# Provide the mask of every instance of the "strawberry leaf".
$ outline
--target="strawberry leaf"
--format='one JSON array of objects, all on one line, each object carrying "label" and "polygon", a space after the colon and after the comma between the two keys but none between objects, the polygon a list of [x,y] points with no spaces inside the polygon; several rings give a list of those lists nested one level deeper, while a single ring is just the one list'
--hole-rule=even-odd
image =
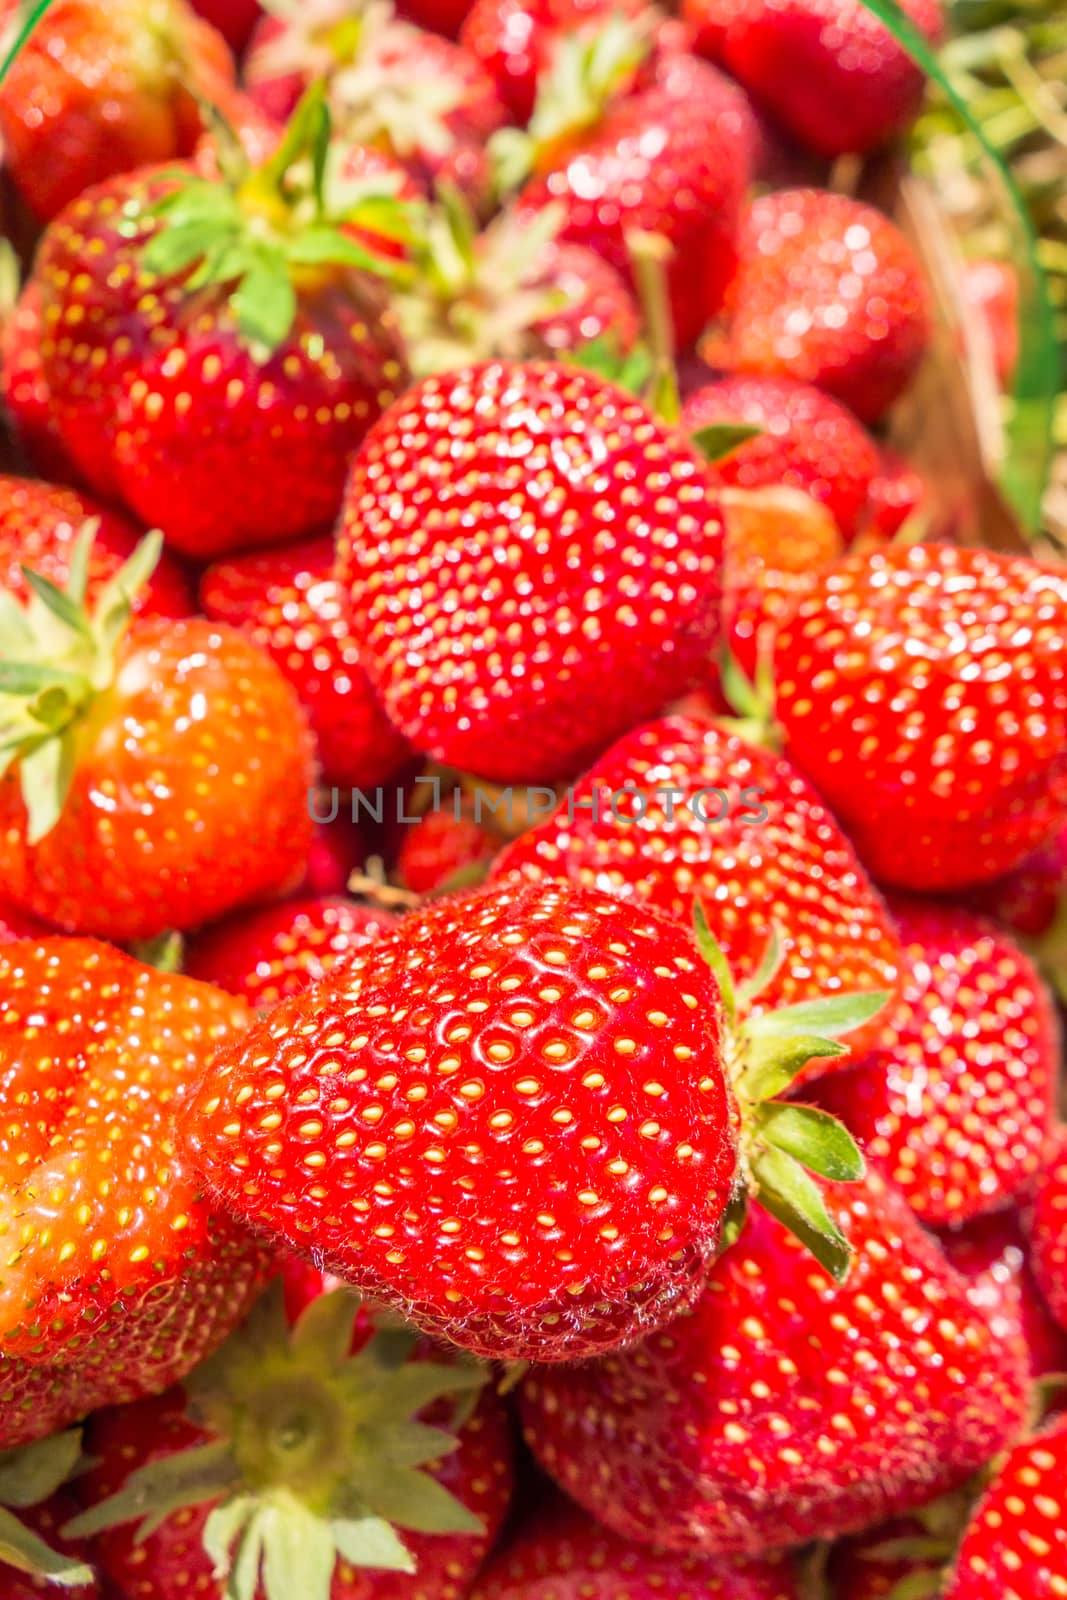
[{"label": "strawberry leaf", "polygon": [[746,1006],[758,998],[765,990],[780,970],[784,955],[779,929],[776,924],[772,924],[768,940],[758,968],[748,979],[737,985],[737,997],[739,1005]]},{"label": "strawberry leaf", "polygon": [[0,1505],[17,1509],[34,1506],[47,1499],[72,1476],[81,1454],[81,1429],[73,1429],[0,1454]]},{"label": "strawberry leaf", "polygon": [[715,976],[721,994],[727,1022],[730,1027],[735,1026],[737,1015],[737,1004],[733,978],[727,958],[712,933],[700,900],[695,900],[693,914],[695,943],[700,954]]},{"label": "strawberry leaf", "polygon": [[280,248],[265,244],[242,278],[230,300],[242,335],[253,343],[272,350],[282,343],[290,331],[296,314],[296,297],[285,257]]},{"label": "strawberry leaf", "polygon": [[174,225],[156,234],[146,247],[143,257],[144,266],[149,272],[163,276],[170,276],[183,270],[235,236],[236,226],[225,221],[197,219]]},{"label": "strawberry leaf", "polygon": [[844,1283],[851,1267],[851,1247],[828,1213],[821,1191],[799,1162],[781,1150],[769,1148],[760,1152],[752,1161],[753,1175],[758,1186],[758,1201],[798,1239],[837,1283]]},{"label": "strawberry leaf", "polygon": [[723,461],[750,440],[761,435],[764,430],[758,426],[741,423],[724,423],[709,424],[694,431],[691,435],[693,442],[707,461],[713,464]]},{"label": "strawberry leaf", "polygon": [[372,252],[338,227],[320,226],[308,229],[293,238],[286,246],[285,257],[290,263],[303,265],[335,264],[364,270],[393,282],[409,283],[413,274],[410,265]]},{"label": "strawberry leaf", "polygon": [[865,1175],[865,1164],[862,1154],[846,1127],[833,1116],[810,1106],[773,1101],[760,1107],[753,1120],[758,1136],[775,1149],[793,1157],[811,1171],[832,1181],[857,1182]]},{"label": "strawberry leaf", "polygon": [[837,1057],[848,1054],[847,1046],[815,1035],[796,1035],[784,1039],[748,1040],[745,1052],[745,1062],[740,1085],[746,1097],[754,1104],[771,1099],[787,1090],[810,1060]]},{"label": "strawberry leaf", "polygon": [[926,1572],[918,1572],[910,1574],[901,1579],[888,1593],[885,1600],[935,1600],[943,1593],[944,1571],[931,1570]]},{"label": "strawberry leaf", "polygon": [[[131,1474],[116,1493],[84,1511],[64,1527],[64,1536],[72,1538],[89,1538],[116,1526],[150,1519],[150,1526],[157,1526],[175,1511],[214,1500],[238,1487],[240,1483],[239,1471],[227,1441],[220,1440],[149,1463]],[[140,1543],[148,1535],[143,1524],[136,1536]]]},{"label": "strawberry leaf", "polygon": [[750,1038],[762,1040],[805,1034],[817,1034],[833,1039],[850,1032],[873,1018],[885,1007],[891,997],[885,990],[872,992],[831,996],[782,1008],[751,1019],[744,1026]]},{"label": "strawberry leaf", "polygon": [[413,1573],[416,1569],[415,1561],[389,1524],[378,1518],[369,1517],[353,1521],[340,1521],[332,1524],[335,1540],[339,1554],[353,1566]]},{"label": "strawberry leaf", "polygon": [[93,1570],[83,1562],[64,1556],[53,1550],[35,1533],[27,1527],[7,1509],[0,1507],[0,1562],[22,1573],[41,1578],[62,1588],[73,1588],[92,1583],[94,1578]]},{"label": "strawberry leaf", "polygon": [[22,755],[19,766],[20,787],[27,814],[26,840],[32,845],[44,838],[58,822],[70,789],[74,768],[72,739],[63,732],[54,737],[43,739],[39,744]]}]

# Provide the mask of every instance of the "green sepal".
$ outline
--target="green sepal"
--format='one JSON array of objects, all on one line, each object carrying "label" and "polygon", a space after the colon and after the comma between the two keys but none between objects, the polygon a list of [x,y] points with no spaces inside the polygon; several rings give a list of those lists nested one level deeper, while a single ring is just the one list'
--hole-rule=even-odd
[{"label": "green sepal", "polygon": [[[317,79],[308,87],[291,115],[280,144],[254,177],[263,183],[280,190],[291,167],[302,157],[310,155],[314,161],[325,161],[324,151],[328,151],[331,129],[331,122],[324,79]],[[321,183],[321,172],[316,182]]]},{"label": "green sepal", "polygon": [[617,340],[608,335],[603,335],[565,354],[563,358],[567,363],[592,372],[614,383],[619,387],[640,397],[645,391],[653,370],[652,356],[646,346],[641,341],[628,351],[621,351]]},{"label": "green sepal", "polygon": [[297,300],[285,252],[278,246],[264,243],[256,251],[230,298],[240,333],[252,344],[264,346],[268,351],[277,348],[289,334],[296,316]]},{"label": "green sepal", "polygon": [[807,1249],[838,1285],[846,1280],[851,1266],[852,1252],[848,1241],[829,1215],[821,1190],[800,1164],[793,1157],[778,1149],[767,1147],[752,1157],[751,1163],[759,1203],[788,1229]]},{"label": "green sepal", "polygon": [[861,1553],[863,1561],[889,1563],[901,1561],[934,1561],[945,1563],[954,1555],[954,1544],[943,1539],[913,1535],[887,1540],[864,1549]]},{"label": "green sepal", "polygon": [[936,1570],[909,1574],[901,1579],[888,1593],[885,1600],[935,1600],[942,1594],[945,1577],[945,1572]]},{"label": "green sepal", "polygon": [[696,898],[693,910],[694,936],[698,952],[711,970],[717,982],[722,999],[727,1025],[732,1028],[737,1022],[737,1000],[732,972],[725,954],[712,933],[702,905]]},{"label": "green sepal", "polygon": [[0,1506],[19,1509],[34,1506],[48,1499],[72,1476],[81,1457],[81,1433],[79,1429],[72,1429],[0,1454]]},{"label": "green sepal", "polygon": [[743,1184],[738,1183],[724,1213],[720,1235],[719,1250],[720,1255],[733,1247],[741,1237],[748,1219],[749,1199],[747,1191]]},{"label": "green sepal", "polygon": [[371,272],[388,281],[405,285],[411,282],[414,270],[409,263],[385,257],[372,252],[338,227],[315,226],[294,237],[285,250],[284,259],[291,264],[300,265],[335,264]]},{"label": "green sepal", "polygon": [[82,1512],[64,1527],[63,1533],[70,1538],[91,1538],[108,1529],[131,1522],[140,1523],[134,1539],[140,1544],[174,1512],[210,1502],[237,1489],[241,1481],[238,1467],[227,1440],[218,1440],[154,1461],[132,1473],[116,1493]]},{"label": "green sepal", "polygon": [[22,1573],[45,1580],[62,1588],[73,1588],[92,1583],[94,1579],[93,1569],[81,1561],[63,1555],[51,1549],[48,1544],[4,1507],[0,1507],[0,1565],[6,1565]]},{"label": "green sepal", "polygon": [[773,1099],[789,1088],[810,1060],[837,1057],[848,1054],[848,1048],[835,1041],[809,1035],[797,1035],[782,1039],[749,1039],[745,1051],[745,1064],[741,1077],[741,1086],[749,1101],[757,1102]]},{"label": "green sepal", "polygon": [[817,1035],[832,1039],[852,1031],[874,1018],[887,1004],[892,997],[888,991],[871,991],[830,996],[781,1008],[749,1019],[744,1026],[751,1039],[762,1041],[795,1037],[801,1035]]},{"label": "green sepal", "polygon": [[182,934],[174,930],[168,930],[153,938],[134,942],[128,948],[131,956],[145,965],[165,974],[176,974],[181,972],[185,953],[185,942]]},{"label": "green sepal", "polygon": [[846,1127],[830,1114],[805,1105],[776,1101],[763,1104],[756,1109],[753,1119],[753,1134],[764,1144],[794,1158],[810,1171],[831,1181],[856,1182],[864,1178],[866,1167],[862,1154]]},{"label": "green sepal", "polygon": [[738,1003],[742,1006],[750,1005],[766,990],[781,968],[785,953],[780,931],[777,924],[772,923],[763,955],[755,972],[736,986]]},{"label": "green sepal", "polygon": [[761,427],[749,424],[724,422],[708,424],[693,431],[690,436],[699,451],[709,463],[716,464],[725,460],[743,445],[764,432]]}]

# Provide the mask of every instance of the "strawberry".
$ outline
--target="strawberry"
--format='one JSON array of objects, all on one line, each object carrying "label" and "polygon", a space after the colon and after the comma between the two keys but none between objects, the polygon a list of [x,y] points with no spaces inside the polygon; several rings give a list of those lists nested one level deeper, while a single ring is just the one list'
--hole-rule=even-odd
[{"label": "strawberry", "polygon": [[40,286],[31,279],[22,291],[0,335],[0,391],[7,423],[29,465],[43,478],[64,483],[77,482],[78,474],[64,447],[53,415],[50,391],[44,378],[41,354]]},{"label": "strawberry", "polygon": [[754,680],[764,669],[776,629],[801,598],[811,592],[818,573],[843,552],[839,528],[827,508],[802,490],[780,486],[755,489],[723,488],[720,498],[728,527],[722,616],[729,650],[738,666]]},{"label": "strawberry", "polygon": [[934,1226],[954,1225],[1017,1203],[1033,1184],[1052,1122],[1059,1070],[1060,1036],[1052,1001],[1032,963],[994,924],[965,911],[931,902],[890,902],[903,946],[903,986],[897,1006],[887,1014],[881,1039],[863,1063],[839,1073],[820,1091],[820,1102],[845,1123],[871,1159],[886,1170],[923,1221]]},{"label": "strawberry", "polygon": [[482,209],[489,195],[490,175],[485,153],[486,140],[508,119],[490,73],[462,45],[394,18],[389,7],[352,5],[352,0],[305,0],[285,17],[267,17],[256,30],[245,68],[245,84],[254,101],[275,120],[286,120],[300,96],[315,79],[323,80],[337,125],[346,138],[382,150],[402,163],[427,193],[444,181],[468,197],[476,209]]},{"label": "strawberry", "polygon": [[33,919],[22,912],[5,905],[0,905],[0,942],[6,943],[15,940],[40,937],[48,931]]},{"label": "strawberry", "polygon": [[313,779],[310,740],[298,700],[269,657],[239,633],[203,620],[131,619],[132,597],[159,551],[159,535],[150,536],[100,590],[91,608],[84,604],[93,533],[82,532],[67,557],[71,577],[65,591],[34,574],[31,606],[0,613],[5,692],[0,720],[7,769],[0,781],[0,875],[8,902],[70,932],[95,934],[117,940],[150,939],[169,928],[186,930],[257,897],[283,892],[303,875],[310,838],[309,796]]},{"label": "strawberry", "polygon": [[404,832],[396,862],[397,876],[403,886],[418,894],[428,894],[441,889],[457,876],[491,861],[501,847],[501,840],[481,821],[476,819],[473,806],[461,804],[430,810]]},{"label": "strawberry", "polygon": [[539,82],[550,73],[567,38],[591,39],[614,14],[633,21],[646,10],[643,0],[622,0],[618,5],[599,0],[473,0],[460,31],[462,43],[489,71],[500,95],[519,124],[528,124],[536,103]]},{"label": "strawberry", "polygon": [[[343,894],[349,878],[365,864],[367,852],[362,833],[349,817],[340,813],[340,795],[337,812],[328,820],[319,821],[321,793],[308,806],[313,812],[313,829],[305,876],[298,887],[302,894],[316,898]],[[321,809],[330,809],[328,800]]]},{"label": "strawberry", "polygon": [[273,658],[300,698],[312,728],[320,766],[327,781],[368,790],[394,776],[412,755],[409,744],[388,720],[365,672],[345,590],[332,578],[333,543],[328,535],[296,544],[230,559],[206,569],[200,584],[200,602],[207,617],[241,629]]},{"label": "strawberry", "polygon": [[932,544],[852,554],[827,570],[779,630],[775,644],[776,710],[790,759],[812,780],[851,836],[863,861],[876,878],[916,891],[960,888],[990,880],[1015,867],[1054,833],[1067,801],[1067,571],[1018,556]]},{"label": "strawberry", "polygon": [[[496,881],[513,872],[533,880],[566,878],[585,889],[606,890],[688,925],[696,897],[738,977],[749,980],[757,970],[773,929],[777,931],[781,962],[759,1000],[764,1007],[805,1002],[822,995],[875,989],[895,991],[901,962],[900,947],[886,912],[846,840],[815,793],[788,763],[711,721],[679,715],[640,727],[621,738],[569,793],[552,816],[504,850],[493,867]],[[849,1044],[860,1052],[876,1037],[881,1025],[854,1031]]]},{"label": "strawberry", "polygon": [[[711,66],[683,52],[665,51],[655,57],[643,86],[633,93],[606,97],[599,117],[567,103],[570,83],[596,73],[595,43],[586,47],[576,35],[559,55],[555,73],[545,83],[527,136],[506,129],[494,140],[502,181],[510,186],[532,172],[517,198],[521,211],[536,213],[554,201],[563,207],[562,240],[591,247],[625,277],[631,274],[629,235],[636,233],[661,235],[671,252],[667,276],[674,327],[679,346],[691,345],[718,308],[735,267],[737,236],[759,136],[742,91]],[[612,45],[626,62],[626,24],[615,22],[623,43]]]},{"label": "strawberry", "polygon": [[377,1323],[344,1291],[319,1293],[289,1331],[280,1285],[257,1308],[247,1326],[180,1390],[95,1417],[87,1441],[97,1464],[78,1486],[87,1510],[73,1525],[96,1533],[100,1567],[122,1592],[142,1600],[179,1600],[192,1593],[216,1600],[456,1600],[465,1595],[506,1511],[511,1489],[511,1441],[506,1410],[492,1390],[477,1394],[487,1375],[471,1363],[447,1361],[400,1326]]},{"label": "strawberry", "polygon": [[[184,1122],[189,1149],[210,1183],[244,1215],[432,1333],[491,1358],[570,1360],[618,1345],[660,1325],[698,1295],[737,1184],[739,1133],[767,1203],[787,1213],[837,1274],[848,1269],[847,1247],[818,1208],[817,1189],[794,1162],[790,1198],[782,1192],[781,1153],[797,1121],[813,1133],[803,1157],[820,1170],[862,1167],[843,1131],[801,1108],[762,1106],[764,1085],[775,1092],[809,1055],[843,1049],[817,1037],[773,1043],[775,1025],[791,1034],[791,1020],[736,1028],[736,1001],[717,948],[700,936],[719,983],[684,929],[601,894],[509,881],[419,909],[322,983],[276,1008],[238,1049],[217,1055]],[[881,996],[850,999],[844,1030],[871,1015]],[[805,1025],[831,1026],[834,1004],[796,1018]]]},{"label": "strawberry", "polygon": [[[1041,936],[1053,933],[1067,887],[1067,824],[1063,824],[1051,837],[1045,845],[1024,859],[1020,865],[1003,877],[968,891],[968,902],[995,919],[1025,941],[1032,941],[1039,960],[1044,953]],[[1055,970],[1048,972],[1050,981],[1056,981]],[[1051,947],[1047,953],[1054,956],[1057,952]]]},{"label": "strawberry", "polygon": [[63,440],[86,479],[103,498],[123,500],[145,523],[165,526],[171,545],[205,559],[253,542],[280,542],[328,524],[339,503],[349,453],[404,380],[391,316],[382,304],[378,274],[395,275],[401,264],[373,252],[353,231],[364,217],[380,232],[402,228],[403,204],[382,192],[330,205],[332,163],[325,107],[314,93],[299,109],[286,137],[266,165],[251,171],[237,147],[228,151],[229,180],[199,177],[192,168],[141,171],[94,187],[51,224],[34,270],[43,305],[42,363]]},{"label": "strawberry", "polygon": [[1067,1129],[1060,1129],[1052,1142],[1034,1201],[1024,1216],[1035,1277],[1052,1313],[1063,1327],[1067,1330]]},{"label": "strawberry", "polygon": [[424,380],[381,419],[353,463],[339,535],[337,576],[350,592],[366,668],[389,716],[416,747],[442,761],[496,779],[545,779],[569,772],[617,733],[688,687],[715,643],[722,527],[708,472],[684,436],[657,422],[639,401],[592,374],[562,365],[494,363]]},{"label": "strawberry", "polygon": [[757,1556],[816,1537],[828,1538],[907,1511],[960,1484],[1016,1434],[1026,1406],[1025,1377],[1016,1347],[1000,1345],[967,1298],[966,1288],[895,1190],[872,1172],[864,1184],[828,1190],[828,1203],[856,1252],[848,1282],[836,1286],[812,1266],[799,1243],[755,1205],[737,1243],[720,1258],[696,1309],[631,1351],[609,1354],[603,1361],[531,1372],[521,1387],[524,1437],[541,1463],[575,1499],[620,1536],[684,1551]]},{"label": "strawberry", "polygon": [[[0,475],[0,586],[25,603],[32,593],[23,571],[28,568],[63,588],[70,579],[70,562],[79,534],[87,522],[95,524],[86,594],[93,601],[107,581],[115,576],[137,547],[140,534],[126,519],[76,490],[38,481]],[[165,552],[144,587],[131,599],[135,616],[181,619],[194,611],[193,597],[184,571],[174,558]]]},{"label": "strawberry", "polygon": [[186,1374],[232,1330],[257,1294],[270,1251],[212,1205],[172,1138],[172,1121],[213,1049],[251,1020],[244,1004],[208,986],[155,971],[104,944],[58,937],[0,945],[0,1005],[5,1031],[4,1136],[0,1151],[0,1226],[8,1241],[0,1292],[3,1356],[0,1366],[0,1447],[44,1436],[97,1406],[160,1391]]},{"label": "strawberry", "polygon": [[1015,1446],[1001,1464],[978,1505],[966,1531],[943,1592],[944,1600],[1056,1600],[1067,1588],[1067,1525],[1061,1491],[1067,1470],[1067,1418],[1060,1418]]},{"label": "strawberry", "polygon": [[865,422],[876,421],[909,384],[926,349],[930,331],[930,296],[919,261],[901,231],[878,210],[847,196],[811,188],[785,190],[761,196],[752,203],[740,233],[737,274],[729,290],[728,364],[744,372],[789,376],[828,391]]},{"label": "strawberry", "polygon": [[711,467],[714,477],[723,484],[746,489],[777,485],[800,489],[828,508],[846,541],[855,535],[865,514],[870,487],[880,465],[875,443],[844,407],[811,386],[785,377],[731,374],[689,394],[683,410],[683,427],[696,436],[701,430],[747,426],[757,431]]},{"label": "strawberry", "polygon": [[[90,186],[140,166],[190,154],[202,130],[197,95],[222,104],[233,91],[233,63],[224,40],[182,0],[110,0],[106,7],[83,0],[56,0],[15,59],[0,92],[0,130],[7,164],[20,192],[40,220],[50,220]],[[6,0],[4,11],[12,18],[17,8]]]},{"label": "strawberry", "polygon": [[240,52],[247,43],[252,29],[262,14],[259,0],[190,0],[194,10],[223,34],[233,51]]},{"label": "strawberry", "polygon": [[930,485],[908,461],[891,448],[887,447],[880,451],[880,466],[869,485],[868,530],[876,539],[892,540],[908,523],[925,527],[932,522],[935,514]]},{"label": "strawberry", "polygon": [[1054,1321],[1038,1287],[1017,1215],[1001,1212],[978,1220],[959,1229],[946,1230],[941,1237],[942,1247],[953,1266],[968,1279],[970,1301],[984,1313],[1000,1339],[1016,1337],[1020,1328],[1033,1379],[1067,1372],[1067,1331]]},{"label": "strawberry", "polygon": [[954,1540],[958,1538],[960,1516],[965,1514],[971,1500],[965,1492],[959,1496],[947,1496],[922,1509],[917,1517],[896,1519],[838,1543],[830,1554],[827,1574],[832,1583],[833,1600],[924,1600],[933,1600],[942,1593],[945,1561],[952,1555]]},{"label": "strawberry", "polygon": [[457,38],[470,6],[470,0],[400,0],[397,9],[400,16],[422,28],[442,34],[448,38]]},{"label": "strawberry", "polygon": [[[870,9],[856,0],[684,0],[683,14],[696,31],[697,48],[724,67],[766,107],[794,139],[823,156],[870,152],[906,130],[920,107],[925,81],[923,72]],[[905,0],[903,11],[931,44],[939,42],[944,26],[942,0]]]},{"label": "strawberry", "polygon": [[976,259],[962,264],[960,275],[960,287],[964,303],[979,320],[997,381],[1002,389],[1009,389],[1018,361],[1019,300],[1019,276],[1013,265],[992,259]]},{"label": "strawberry", "polygon": [[257,1010],[264,1011],[326,976],[353,953],[378,939],[396,920],[389,913],[339,897],[291,900],[252,912],[240,912],[192,937],[186,948],[182,967],[186,974],[240,996]]},{"label": "strawberry", "polygon": [[762,1561],[742,1566],[699,1556],[662,1552],[620,1539],[576,1509],[561,1502],[542,1511],[535,1519],[521,1526],[516,1536],[490,1562],[477,1583],[472,1600],[663,1600],[664,1595],[680,1600],[798,1600],[798,1591],[787,1565]]}]

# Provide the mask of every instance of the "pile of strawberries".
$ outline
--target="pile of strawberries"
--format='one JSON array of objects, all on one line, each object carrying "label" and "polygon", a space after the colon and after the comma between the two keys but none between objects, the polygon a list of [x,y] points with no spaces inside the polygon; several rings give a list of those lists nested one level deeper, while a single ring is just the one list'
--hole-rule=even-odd
[{"label": "pile of strawberries", "polygon": [[[119,1600],[1056,1600],[1067,1598],[1067,1163],[1056,990],[1067,993],[1067,568],[958,543],[951,507],[886,441],[888,415],[929,356],[937,312],[919,257],[895,223],[853,193],[855,173],[908,130],[922,76],[862,0],[684,0],[679,16],[630,0],[348,0],[52,0],[0,84],[4,224],[23,285],[2,309],[6,474],[0,477],[0,1596]],[[939,0],[907,0],[917,29],[940,38]],[[992,304],[989,329],[1007,378],[1012,327]],[[7,0],[9,49],[29,13]]]}]

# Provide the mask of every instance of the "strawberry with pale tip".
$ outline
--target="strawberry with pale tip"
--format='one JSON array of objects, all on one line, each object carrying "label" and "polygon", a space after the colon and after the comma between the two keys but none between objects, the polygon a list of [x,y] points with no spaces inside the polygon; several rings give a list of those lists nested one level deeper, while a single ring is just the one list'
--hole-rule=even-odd
[{"label": "strawberry with pale tip", "polygon": [[855,1252],[846,1282],[837,1285],[813,1264],[800,1243],[755,1203],[735,1243],[716,1262],[704,1294],[691,1312],[629,1351],[611,1353],[599,1362],[531,1371],[519,1391],[525,1438],[540,1462],[568,1493],[619,1536],[682,1551],[754,1556],[855,1530],[923,1505],[939,1492],[957,1488],[1018,1434],[1027,1410],[1027,1375],[1017,1346],[1000,1343],[968,1299],[966,1283],[951,1269],[898,1192],[871,1171],[863,1183],[829,1188],[826,1203]]},{"label": "strawberry with pale tip", "polygon": [[903,987],[897,1004],[886,1013],[882,1036],[866,1060],[841,1072],[820,1088],[820,1102],[847,1125],[870,1159],[885,1169],[925,1223],[934,1226],[958,1225],[986,1213],[1012,1207],[1027,1197],[1037,1176],[1054,1115],[1060,1072],[1060,1032],[1052,1000],[1035,968],[1019,948],[993,924],[970,913],[938,903],[897,899],[889,902],[902,943]]},{"label": "strawberry with pale tip", "polygon": [[134,596],[151,575],[163,541],[150,534],[86,603],[94,542],[91,524],[70,547],[66,588],[26,569],[29,606],[0,593],[0,629],[4,659],[0,672],[0,862],[7,899],[13,906],[73,933],[89,933],[120,941],[153,938],[168,929],[188,930],[250,900],[283,892],[302,878],[312,833],[307,800],[314,777],[310,737],[297,697],[268,656],[241,634],[201,619],[132,618]]},{"label": "strawberry with pale tip", "polygon": [[456,768],[500,781],[553,779],[572,772],[637,718],[653,714],[697,680],[717,639],[723,522],[706,463],[682,433],[658,421],[644,404],[609,381],[563,363],[499,361],[424,379],[381,419],[352,463],[338,539],[336,575],[349,593],[366,670],[391,719],[418,749]]},{"label": "strawberry with pale tip", "polygon": [[863,1166],[844,1130],[810,1109],[768,1102],[810,1057],[844,1052],[833,1038],[872,1016],[885,994],[849,996],[744,1021],[721,952],[699,923],[699,952],[686,929],[602,894],[510,880],[418,909],[324,982],[274,1009],[238,1048],[218,1053],[183,1121],[188,1148],[212,1187],[255,1227],[265,1228],[429,1332],[486,1357],[568,1362],[632,1341],[674,1316],[698,1295],[739,1187],[751,1179],[836,1275],[848,1271],[848,1248],[822,1207],[810,1169],[855,1177]]},{"label": "strawberry with pale tip", "polygon": [[3,1237],[0,1297],[3,1356],[0,1366],[0,1446],[9,1447],[42,1437],[100,1406],[158,1392],[184,1376],[237,1325],[260,1290],[273,1253],[206,1197],[202,1183],[174,1142],[173,1122],[214,1048],[246,1029],[252,1017],[243,1003],[208,986],[153,970],[104,944],[58,937],[0,945],[0,1005],[5,1031],[4,1138],[0,1153],[0,1231]]},{"label": "strawberry with pale tip", "polygon": [[353,185],[340,173],[347,154],[333,139],[321,91],[311,90],[269,160],[253,168],[235,139],[226,139],[225,176],[201,177],[194,167],[142,170],[88,190],[54,221],[41,244],[33,278],[41,294],[43,374],[64,444],[88,483],[105,499],[124,501],[145,523],[165,526],[169,544],[205,559],[248,544],[280,542],[328,524],[339,504],[348,458],[370,424],[406,382],[395,323],[385,303],[383,281],[405,276],[393,244],[380,248],[376,241],[406,236],[409,209],[378,177]]},{"label": "strawberry with pale tip", "polygon": [[280,1282],[255,1308],[247,1325],[179,1389],[136,1405],[102,1412],[91,1420],[87,1442],[94,1466],[77,1484],[85,1510],[72,1527],[94,1535],[100,1569],[122,1592],[152,1600],[175,1600],[190,1592],[218,1600],[451,1600],[466,1594],[504,1516],[511,1493],[511,1438],[507,1412],[479,1366],[436,1351],[403,1326],[370,1314],[345,1290],[329,1290],[321,1283],[290,1327]]},{"label": "strawberry with pale tip", "polygon": [[773,707],[788,756],[815,784],[848,832],[868,870],[880,881],[921,892],[969,888],[1010,871],[1055,834],[1067,803],[1067,570],[1018,555],[921,543],[851,554],[826,569],[775,633]]}]

